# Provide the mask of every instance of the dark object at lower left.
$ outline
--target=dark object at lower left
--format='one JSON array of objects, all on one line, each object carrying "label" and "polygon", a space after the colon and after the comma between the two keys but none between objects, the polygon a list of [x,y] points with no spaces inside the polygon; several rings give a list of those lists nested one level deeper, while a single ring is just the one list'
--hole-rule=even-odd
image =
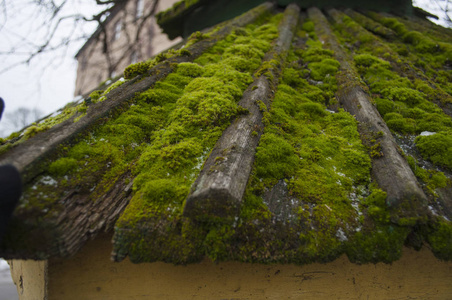
[{"label": "dark object at lower left", "polygon": [[12,165],[4,165],[0,167],[0,245],[5,232],[6,234],[7,227],[12,215],[15,208],[20,198],[22,191],[22,180],[19,171]]}]

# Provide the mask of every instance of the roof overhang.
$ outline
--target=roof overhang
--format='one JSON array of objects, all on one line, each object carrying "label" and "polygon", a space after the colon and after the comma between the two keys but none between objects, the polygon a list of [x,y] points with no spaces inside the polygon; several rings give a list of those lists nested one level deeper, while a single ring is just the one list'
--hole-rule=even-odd
[{"label": "roof overhang", "polygon": [[[181,35],[184,38],[188,37],[191,33],[205,29],[224,21],[237,16],[262,3],[267,2],[264,0],[251,0],[247,1],[235,0],[218,0],[214,1],[200,0],[192,1],[181,1],[177,3],[171,8],[158,14],[157,17],[157,22],[171,40]],[[363,9],[393,13],[399,15],[413,15],[414,12],[411,0],[390,0],[370,1],[348,0],[276,0],[277,5],[284,7],[291,3],[297,3],[302,10],[314,6],[319,8],[338,7],[358,9]]]}]

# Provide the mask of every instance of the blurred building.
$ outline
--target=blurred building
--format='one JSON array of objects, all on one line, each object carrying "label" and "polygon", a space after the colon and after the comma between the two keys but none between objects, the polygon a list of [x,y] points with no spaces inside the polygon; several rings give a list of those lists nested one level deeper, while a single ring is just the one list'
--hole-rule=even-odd
[{"label": "blurred building", "polygon": [[78,62],[75,95],[80,95],[87,94],[98,86],[102,82],[108,79],[120,75],[129,64],[144,60],[168,48],[178,42],[179,38],[172,41],[168,39],[167,35],[162,33],[155,20],[155,14],[163,10],[170,8],[177,0],[130,0],[123,3],[116,4],[107,19],[104,26],[97,29],[75,56]]}]

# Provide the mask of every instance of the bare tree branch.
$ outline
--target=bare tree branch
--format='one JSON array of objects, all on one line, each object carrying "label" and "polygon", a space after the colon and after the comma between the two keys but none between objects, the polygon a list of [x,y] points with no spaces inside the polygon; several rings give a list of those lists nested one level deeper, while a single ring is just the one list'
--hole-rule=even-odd
[{"label": "bare tree branch", "polygon": [[451,26],[452,28],[452,24],[451,13],[450,8],[451,0],[433,0],[442,12],[444,13],[443,18],[448,24],[450,28]]},{"label": "bare tree branch", "polygon": [[[148,20],[155,15],[159,1],[154,0],[142,15],[137,19],[126,16],[127,11],[122,11],[123,31],[127,39],[126,45],[121,47],[117,52],[122,51],[121,55],[112,56],[112,38],[111,27],[109,31],[107,25],[109,18],[118,8],[126,5],[130,0],[65,0],[61,1],[45,0],[31,0],[24,2],[9,0],[1,0],[0,5],[1,12],[5,17],[4,23],[0,25],[0,32],[7,34],[16,42],[7,49],[0,50],[0,57],[8,57],[13,55],[20,59],[9,61],[0,68],[0,74],[8,71],[22,64],[29,64],[43,54],[55,52],[61,49],[66,53],[69,46],[81,41],[88,39],[89,35],[83,34],[81,30],[85,24],[92,23],[97,24],[97,36],[93,39],[101,43],[105,66],[110,74],[134,52],[139,48],[141,32],[147,29]],[[33,16],[29,18],[32,29],[27,33],[19,33],[5,27],[14,11],[21,10],[26,5],[33,8]],[[68,10],[68,8],[86,2],[97,5],[95,13],[89,14]],[[132,27],[130,23],[131,19],[134,23]],[[130,24],[131,30],[127,30]],[[40,38],[34,38],[37,34]]]}]

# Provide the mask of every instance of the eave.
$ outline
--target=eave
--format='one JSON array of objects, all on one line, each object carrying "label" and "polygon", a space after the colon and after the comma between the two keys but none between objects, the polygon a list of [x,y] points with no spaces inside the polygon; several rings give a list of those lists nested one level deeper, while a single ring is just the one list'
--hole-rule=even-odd
[{"label": "eave", "polygon": [[[451,134],[451,91],[442,76],[447,76],[451,45],[443,40],[443,32],[425,25],[426,34],[411,30],[413,19],[402,19],[383,13],[360,13],[351,9],[302,10],[291,4],[283,12],[270,3],[266,3],[214,29],[208,34],[194,34],[183,49],[127,68],[125,82],[105,92],[98,92],[67,114],[70,118],[54,126],[38,127],[22,137],[4,142],[0,163],[13,163],[25,178],[25,193],[14,215],[10,231],[0,249],[2,257],[43,259],[73,255],[90,239],[102,231],[115,231],[112,259],[119,261],[128,256],[134,262],[164,261],[183,264],[204,259],[291,263],[327,262],[345,253],[355,262],[390,262],[399,258],[404,244],[417,249],[428,245],[440,259],[452,259],[452,229],[451,168],[446,161],[432,155],[420,142],[430,139],[419,132],[437,130],[436,136],[446,144]],[[432,114],[442,122],[433,124],[425,115]],[[386,80],[389,91],[377,85]],[[239,54],[245,48],[251,52]]]},{"label": "eave", "polygon": [[[239,15],[260,4],[265,2],[265,0],[242,1],[238,0],[215,0],[217,1],[198,0],[190,1],[186,0],[182,0],[166,11],[160,12],[157,16],[157,22],[171,40],[179,36],[186,38],[193,32],[202,30]],[[306,9],[313,6],[320,8],[345,7],[356,9],[364,9],[392,13],[398,15],[410,16],[414,13],[411,1],[407,0],[389,1],[391,0],[377,1],[335,0],[324,0],[318,1],[314,0],[302,1],[279,0],[273,2],[279,6],[284,7],[291,3],[296,3],[302,9]],[[215,13],[219,11],[223,12],[221,14]]]}]

